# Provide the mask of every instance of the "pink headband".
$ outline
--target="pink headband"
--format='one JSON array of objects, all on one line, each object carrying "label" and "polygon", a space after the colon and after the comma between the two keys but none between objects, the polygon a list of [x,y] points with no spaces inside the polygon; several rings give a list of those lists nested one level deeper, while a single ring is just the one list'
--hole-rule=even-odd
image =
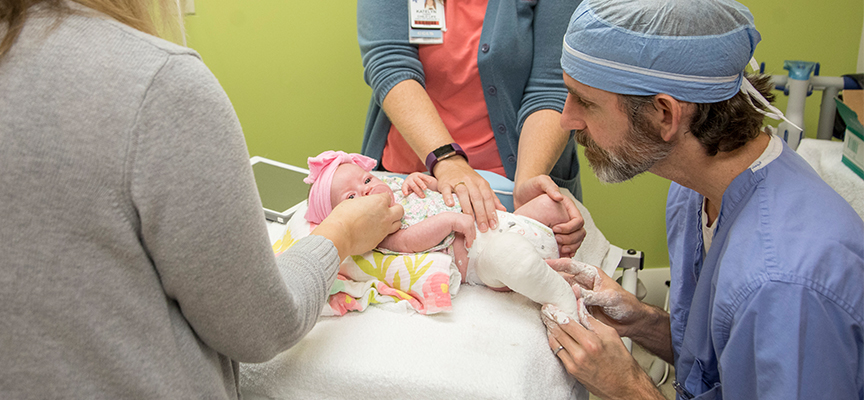
[{"label": "pink headband", "polygon": [[306,220],[315,224],[320,224],[332,211],[330,192],[333,176],[338,166],[342,164],[349,163],[357,165],[366,171],[371,171],[377,164],[377,160],[355,153],[348,154],[342,151],[325,151],[317,156],[308,158],[309,176],[303,180],[306,184],[312,184],[309,195],[307,211],[305,215]]}]

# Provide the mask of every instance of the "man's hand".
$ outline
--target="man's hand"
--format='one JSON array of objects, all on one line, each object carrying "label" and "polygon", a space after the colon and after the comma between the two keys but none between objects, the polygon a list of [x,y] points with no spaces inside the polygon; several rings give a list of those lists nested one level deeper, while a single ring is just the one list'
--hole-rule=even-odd
[{"label": "man's hand", "polygon": [[602,321],[607,325],[614,327],[620,336],[629,336],[628,326],[639,322],[644,306],[635,296],[624,289],[614,280],[597,267],[573,260],[557,259],[559,260],[547,260],[547,264],[560,273],[571,285],[577,298],[581,299],[592,312],[596,318]]},{"label": "man's hand", "polygon": [[[580,316],[579,323],[556,307],[548,304],[542,308],[543,320],[547,327],[549,346],[564,365],[567,372],[588,388],[590,392],[604,399],[663,399],[662,395],[654,386],[651,380],[627,350],[615,330],[586,313]],[[559,346],[564,347],[558,352]]]}]

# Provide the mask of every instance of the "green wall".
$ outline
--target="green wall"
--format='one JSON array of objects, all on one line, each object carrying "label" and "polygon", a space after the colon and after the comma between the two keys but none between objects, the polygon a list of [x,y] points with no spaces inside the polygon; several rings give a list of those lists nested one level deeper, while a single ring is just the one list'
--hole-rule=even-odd
[{"label": "green wall", "polygon": [[[189,46],[197,50],[223,86],[234,105],[243,127],[250,153],[303,167],[307,158],[329,148],[356,152],[360,150],[365,115],[371,92],[365,83],[356,38],[356,2],[343,0],[332,1],[264,0],[255,1],[195,0],[196,14],[187,17],[186,24]],[[787,74],[782,69],[783,60],[792,59],[821,62],[821,75],[829,76],[855,72],[864,11],[860,0],[826,0],[816,3],[811,0],[743,0],[752,12],[763,39],[757,48],[755,59],[766,64],[766,73]],[[612,243],[625,248],[635,248],[646,252],[646,265],[650,267],[669,266],[666,250],[664,207],[669,181],[647,174],[622,184],[606,185],[597,181],[582,157],[584,202],[602,231]],[[807,102],[806,128],[810,137],[816,128],[820,95],[817,91]],[[781,93],[777,106],[785,111],[785,99]]]}]

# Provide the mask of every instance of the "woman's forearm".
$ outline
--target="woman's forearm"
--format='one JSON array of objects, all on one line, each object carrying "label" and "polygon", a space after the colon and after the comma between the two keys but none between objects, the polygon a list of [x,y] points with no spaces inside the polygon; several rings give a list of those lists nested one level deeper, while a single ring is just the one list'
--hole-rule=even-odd
[{"label": "woman's forearm", "polygon": [[434,105],[422,85],[413,79],[409,79],[401,82],[394,86],[389,92],[382,103],[382,107],[393,125],[398,129],[400,133],[421,161],[425,161],[425,157],[436,148],[454,141],[440,117]]},{"label": "woman's forearm", "polygon": [[569,132],[565,131],[560,125],[561,114],[555,110],[545,109],[533,113],[525,121],[520,135],[517,168],[514,181],[517,188],[522,183],[535,176],[548,174],[559,158],[569,139]]}]

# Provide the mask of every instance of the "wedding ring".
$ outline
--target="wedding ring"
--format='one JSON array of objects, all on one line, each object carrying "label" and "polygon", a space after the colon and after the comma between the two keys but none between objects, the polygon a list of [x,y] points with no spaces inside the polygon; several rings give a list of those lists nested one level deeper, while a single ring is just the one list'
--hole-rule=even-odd
[{"label": "wedding ring", "polygon": [[557,355],[560,351],[564,350],[564,346],[562,346],[564,345],[560,346],[552,353],[556,356],[557,356]]},{"label": "wedding ring", "polygon": [[[452,190],[455,191],[456,187],[461,184],[461,185],[465,185],[465,182],[463,181],[461,181],[459,182],[454,185],[453,184]],[[467,188],[467,185],[466,186]]]}]

